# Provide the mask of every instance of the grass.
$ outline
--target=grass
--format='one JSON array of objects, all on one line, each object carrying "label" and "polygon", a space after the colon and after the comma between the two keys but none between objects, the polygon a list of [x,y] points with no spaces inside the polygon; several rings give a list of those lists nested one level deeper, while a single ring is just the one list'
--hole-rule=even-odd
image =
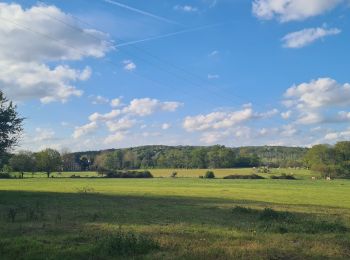
[{"label": "grass", "polygon": [[[284,180],[246,180],[200,179],[196,176],[201,170],[190,174],[197,178],[112,179],[35,178],[0,180],[0,259],[214,259],[350,259],[350,181],[340,180],[329,182],[323,180],[313,181],[301,172],[299,177],[306,176],[301,180],[292,181]],[[231,170],[215,171],[215,175],[235,173]],[[172,172],[168,170],[157,170],[160,175]],[[248,169],[245,174],[251,173]]]}]

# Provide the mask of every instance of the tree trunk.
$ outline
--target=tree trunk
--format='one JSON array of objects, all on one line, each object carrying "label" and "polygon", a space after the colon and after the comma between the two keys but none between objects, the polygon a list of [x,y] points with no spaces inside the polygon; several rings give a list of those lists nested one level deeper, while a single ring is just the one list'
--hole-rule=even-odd
[{"label": "tree trunk", "polygon": [[47,172],[47,178],[51,177],[50,176],[50,172]]},{"label": "tree trunk", "polygon": [[24,176],[24,172],[21,172],[21,177],[23,180]]}]

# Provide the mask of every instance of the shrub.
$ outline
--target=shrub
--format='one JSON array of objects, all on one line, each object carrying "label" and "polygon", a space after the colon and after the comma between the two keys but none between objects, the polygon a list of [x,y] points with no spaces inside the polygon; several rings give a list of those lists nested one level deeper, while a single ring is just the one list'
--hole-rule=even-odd
[{"label": "shrub", "polygon": [[252,174],[250,175],[230,175],[223,178],[225,179],[265,179],[265,178],[256,174]]},{"label": "shrub", "polygon": [[258,168],[257,172],[260,173],[270,173],[270,171],[269,167],[261,167],[259,168]]},{"label": "shrub", "polygon": [[176,178],[177,176],[177,172],[172,172],[170,177],[172,178]]},{"label": "shrub", "polygon": [[272,176],[269,178],[273,179],[277,179],[292,180],[296,180],[296,178],[292,175],[288,175],[284,173],[280,176]]},{"label": "shrub", "polygon": [[11,177],[12,176],[8,173],[4,172],[0,172],[0,179],[10,179]]},{"label": "shrub", "polygon": [[108,178],[153,178],[153,175],[148,171],[116,171],[114,172],[110,171],[106,173],[105,172],[105,177]]},{"label": "shrub", "polygon": [[215,177],[214,172],[212,171],[207,171],[204,176],[204,178],[209,179],[214,179]]},{"label": "shrub", "polygon": [[71,174],[70,178],[81,178],[81,176],[79,175],[74,175],[76,174],[72,175]]},{"label": "shrub", "polygon": [[151,251],[159,248],[158,243],[149,237],[144,235],[136,234],[133,232],[125,232],[120,230],[110,235],[103,239],[99,239],[100,241],[98,245],[98,249],[110,256],[132,256],[145,254]]},{"label": "shrub", "polygon": [[236,206],[232,209],[232,213],[237,214],[249,214],[256,213],[256,210],[249,208],[240,206]]},{"label": "shrub", "polygon": [[266,208],[260,213],[259,218],[260,220],[269,221],[274,221],[272,220],[279,221],[283,221],[292,222],[295,220],[295,216],[292,214],[288,212],[282,212],[276,211],[270,208]]}]

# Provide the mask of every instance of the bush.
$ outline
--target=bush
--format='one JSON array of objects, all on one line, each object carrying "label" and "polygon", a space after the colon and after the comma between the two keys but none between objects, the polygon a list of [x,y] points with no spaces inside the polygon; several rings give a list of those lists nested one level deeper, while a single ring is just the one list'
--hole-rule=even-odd
[{"label": "bush", "polygon": [[284,173],[280,176],[272,176],[269,178],[273,179],[277,179],[292,180],[296,180],[296,178],[292,175],[288,175]]},{"label": "bush", "polygon": [[144,235],[135,234],[134,232],[125,232],[120,230],[115,233],[110,235],[103,239],[99,239],[100,241],[98,245],[98,249],[110,256],[132,256],[146,254],[151,251],[159,248],[158,243],[149,237]]},{"label": "bush", "polygon": [[204,178],[209,179],[214,179],[215,177],[214,172],[212,171],[207,171],[204,176]]},{"label": "bush", "polygon": [[172,178],[176,178],[177,176],[177,172],[172,172],[170,177]]},{"label": "bush", "polygon": [[0,172],[0,179],[8,179],[12,178],[10,174],[5,172]]},{"label": "bush", "polygon": [[116,172],[109,171],[104,174],[106,178],[153,178],[153,175],[148,171],[114,171]]},{"label": "bush", "polygon": [[252,175],[230,175],[223,178],[225,179],[265,179],[264,177],[254,174],[250,174]]},{"label": "bush", "polygon": [[276,211],[270,208],[265,208],[260,214],[259,218],[260,220],[269,221],[278,221],[293,222],[295,221],[295,217],[292,213],[286,212],[282,212]]},{"label": "bush", "polygon": [[79,175],[74,175],[76,174],[72,175],[71,174],[70,178],[81,178],[81,176]]}]

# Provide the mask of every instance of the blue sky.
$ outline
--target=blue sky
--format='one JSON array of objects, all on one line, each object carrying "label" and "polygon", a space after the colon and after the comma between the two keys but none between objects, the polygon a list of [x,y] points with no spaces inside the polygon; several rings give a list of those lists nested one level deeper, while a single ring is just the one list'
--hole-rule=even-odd
[{"label": "blue sky", "polygon": [[229,146],[254,145],[276,145],[309,146],[319,143],[332,143],[350,138],[350,87],[347,69],[349,65],[349,2],[344,0],[207,0],[167,1],[111,0],[27,1],[0,1],[0,85],[2,90],[17,103],[21,114],[26,117],[25,130],[19,149],[38,150],[47,147],[73,150],[92,150],[152,144],[185,145],[204,145],[221,144]]}]

